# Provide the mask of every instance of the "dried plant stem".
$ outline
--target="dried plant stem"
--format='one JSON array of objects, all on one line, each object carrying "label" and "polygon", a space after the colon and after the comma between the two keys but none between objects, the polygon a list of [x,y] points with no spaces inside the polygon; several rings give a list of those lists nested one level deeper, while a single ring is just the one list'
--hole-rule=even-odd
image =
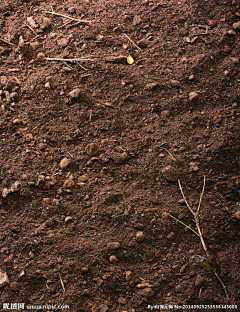
[{"label": "dried plant stem", "polygon": [[0,38],[0,42],[1,41],[5,43],[13,46],[16,47],[14,44],[2,38]]},{"label": "dried plant stem", "polygon": [[91,21],[86,20],[82,20],[74,18],[72,18],[72,17],[57,13],[52,10],[53,11],[47,11],[47,10],[43,8],[41,9],[45,12],[43,13],[46,13],[62,17],[70,19],[72,21],[74,21],[86,23],[91,23]]},{"label": "dried plant stem", "polygon": [[229,296],[227,290],[226,285],[224,285],[224,284],[217,273],[216,270],[213,270],[214,273],[217,278],[221,284],[223,288],[227,298],[229,299]]},{"label": "dried plant stem", "polygon": [[135,44],[129,37],[128,35],[124,34],[129,41],[137,48],[140,53],[142,50],[142,49]]},{"label": "dried plant stem", "polygon": [[37,37],[38,35],[33,28],[26,23],[24,21],[25,26],[26,25]]},{"label": "dried plant stem", "polygon": [[178,181],[181,193],[187,206],[189,210],[193,216],[194,217],[194,221],[196,225],[198,231],[198,235],[200,239],[203,246],[204,251],[206,252],[207,250],[207,248],[203,238],[202,233],[200,226],[199,213],[202,199],[205,187],[205,177],[204,175],[204,180],[203,189],[200,197],[199,204],[197,210],[198,211],[193,211],[193,210],[189,205],[183,192],[180,181],[179,179]]},{"label": "dried plant stem", "polygon": [[59,273],[59,278],[61,283],[62,289],[63,287],[63,292],[65,292],[65,289],[63,281],[60,274]]},{"label": "dried plant stem", "polygon": [[56,58],[44,58],[44,60],[55,61],[69,62],[73,62],[86,61],[93,61],[96,59],[81,58],[72,59]]},{"label": "dried plant stem", "polygon": [[184,223],[170,214],[169,214],[171,217],[186,227],[190,230],[195,234],[198,236],[199,236],[199,234],[189,226]]}]

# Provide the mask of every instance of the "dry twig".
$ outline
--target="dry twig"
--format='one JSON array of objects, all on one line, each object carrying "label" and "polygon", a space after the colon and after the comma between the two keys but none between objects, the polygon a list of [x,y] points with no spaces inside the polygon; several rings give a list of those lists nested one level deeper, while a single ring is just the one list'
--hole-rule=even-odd
[{"label": "dry twig", "polygon": [[142,50],[142,49],[135,44],[129,37],[128,35],[124,34],[129,41],[137,48],[140,53]]},{"label": "dry twig", "polygon": [[[200,226],[199,215],[202,198],[204,193],[205,185],[205,177],[204,175],[204,180],[202,192],[200,196],[198,207],[196,210],[193,210],[188,203],[182,189],[182,187],[179,179],[178,181],[181,193],[186,204],[189,210],[193,216],[194,217],[194,221],[196,225],[198,232],[198,233],[192,229],[184,223],[170,214],[169,215],[178,222],[185,226],[198,236],[200,238],[203,248],[206,253],[207,249],[207,248],[202,235],[203,231],[202,233]],[[217,273],[215,268],[212,270],[215,275],[221,284],[224,290],[226,297],[229,298],[228,292],[226,287]],[[201,258],[204,260],[204,257]]]},{"label": "dry twig", "polygon": [[48,11],[44,8],[40,8],[45,12],[43,13],[46,13],[62,17],[70,19],[72,21],[74,21],[86,23],[91,23],[91,21],[86,20],[82,20],[70,17],[70,16],[65,15],[54,12],[52,8],[52,11]]},{"label": "dry twig", "polygon": [[0,38],[0,42],[1,41],[5,43],[13,46],[15,47],[17,46],[12,43],[2,38]]},{"label": "dry twig", "polygon": [[37,37],[38,35],[33,28],[26,23],[24,21],[25,26],[26,25]]},{"label": "dry twig", "polygon": [[53,61],[57,61],[68,62],[72,62],[87,61],[93,61],[97,59],[80,58],[72,59],[56,58],[44,58],[44,60]]},{"label": "dry twig", "polygon": [[62,288],[63,288],[63,292],[65,292],[65,289],[63,281],[59,273],[59,276]]}]

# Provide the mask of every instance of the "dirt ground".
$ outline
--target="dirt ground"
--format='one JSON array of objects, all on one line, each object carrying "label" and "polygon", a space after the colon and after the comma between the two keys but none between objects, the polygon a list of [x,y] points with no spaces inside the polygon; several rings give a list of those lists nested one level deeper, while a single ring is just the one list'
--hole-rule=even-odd
[{"label": "dirt ground", "polygon": [[[24,303],[24,310],[48,311],[46,307],[29,307],[33,305],[69,305],[69,311],[94,312],[136,312],[167,309],[182,311],[240,311],[239,227],[240,223],[240,159],[239,154],[240,82],[239,65],[240,43],[240,8],[238,0],[142,0],[113,0],[51,1],[2,0],[0,4],[0,214],[1,221],[0,242],[0,281],[1,311],[15,311],[14,303]],[[197,208],[205,176],[206,182],[200,210],[200,224],[207,249],[205,254],[200,239],[186,225],[197,231],[192,216],[183,199],[178,183],[179,179],[190,206]],[[221,280],[226,285],[229,298],[213,272],[204,270],[199,263],[188,263],[192,255],[200,255],[212,261]],[[68,59],[85,59],[73,62],[52,60],[47,58]],[[68,16],[76,20],[45,12],[52,12]],[[205,305],[222,305],[212,308]],[[174,220],[169,213],[183,223]],[[226,305],[238,305],[231,308]]]}]

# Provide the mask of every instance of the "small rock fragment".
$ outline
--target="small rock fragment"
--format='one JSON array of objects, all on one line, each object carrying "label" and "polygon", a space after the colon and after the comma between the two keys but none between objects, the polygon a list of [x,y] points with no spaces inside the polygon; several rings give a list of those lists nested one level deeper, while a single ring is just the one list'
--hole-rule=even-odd
[{"label": "small rock fragment", "polygon": [[66,157],[61,160],[59,165],[62,170],[64,170],[70,165],[71,161],[69,158]]},{"label": "small rock fragment", "polygon": [[99,312],[107,312],[108,310],[108,306],[104,304],[100,304],[102,305],[99,305]]},{"label": "small rock fragment", "polygon": [[144,289],[143,289],[140,294],[145,298],[149,298],[153,296],[154,294],[153,290],[149,287],[148,287]]},{"label": "small rock fragment", "polygon": [[26,141],[29,142],[33,140],[34,138],[32,134],[31,133],[27,133],[29,134],[26,134]]},{"label": "small rock fragment", "polygon": [[0,271],[0,288],[4,287],[5,286],[9,283],[9,281],[8,277],[6,273]]},{"label": "small rock fragment", "polygon": [[10,283],[10,288],[11,290],[16,292],[20,290],[20,284],[17,282],[14,282]]},{"label": "small rock fragment", "polygon": [[152,91],[156,89],[159,85],[158,83],[154,82],[150,83],[149,83],[145,85],[145,89],[148,90]]},{"label": "small rock fragment", "polygon": [[146,39],[142,39],[138,41],[137,44],[140,48],[146,48],[148,45],[148,41]]},{"label": "small rock fragment", "polygon": [[66,223],[72,220],[73,218],[71,216],[67,216],[66,215],[65,220]]},{"label": "small rock fragment", "polygon": [[35,256],[35,255],[31,250],[29,253],[29,256],[32,260]]},{"label": "small rock fragment", "polygon": [[236,214],[234,214],[237,219],[240,220],[240,210],[239,210],[234,213]]},{"label": "small rock fragment", "polygon": [[5,188],[3,188],[2,193],[2,197],[5,198],[9,195],[10,191],[9,189]]},{"label": "small rock fragment", "polygon": [[110,262],[112,263],[116,263],[118,260],[116,256],[115,255],[111,255],[109,259]]},{"label": "small rock fragment", "polygon": [[239,22],[233,23],[233,29],[236,30],[240,30],[240,21],[237,21]]},{"label": "small rock fragment", "polygon": [[190,92],[189,95],[189,100],[191,101],[195,101],[198,97],[198,93],[194,91],[192,92]]},{"label": "small rock fragment", "polygon": [[120,248],[120,243],[118,242],[110,242],[107,244],[107,248],[111,250],[116,250]]},{"label": "small rock fragment", "polygon": [[30,47],[33,51],[37,49],[39,47],[40,43],[37,41],[32,42],[30,43]]},{"label": "small rock fragment", "polygon": [[64,182],[63,187],[66,188],[73,188],[75,186],[75,182],[71,179],[68,179]]},{"label": "small rock fragment", "polygon": [[46,56],[45,55],[43,52],[39,52],[37,55],[37,59],[42,60],[44,60]]},{"label": "small rock fragment", "polygon": [[176,285],[175,287],[175,291],[178,292],[180,292],[182,290],[182,286],[180,285]]},{"label": "small rock fragment", "polygon": [[162,173],[164,178],[170,182],[176,182],[178,179],[180,175],[179,171],[177,171],[179,170],[170,165],[169,165],[164,168],[163,167]]},{"label": "small rock fragment", "polygon": [[177,80],[171,79],[170,82],[173,87],[177,87],[180,88],[181,87],[181,83]]},{"label": "small rock fragment", "polygon": [[77,99],[79,97],[80,93],[80,89],[78,88],[77,88],[73,90],[69,93],[69,95],[71,99]]},{"label": "small rock fragment", "polygon": [[189,79],[190,81],[194,79],[194,75],[192,73],[189,77]]},{"label": "small rock fragment", "polygon": [[67,46],[69,42],[69,39],[65,38],[62,38],[57,41],[58,46],[63,47]]},{"label": "small rock fragment", "polygon": [[84,274],[85,273],[89,272],[89,268],[86,266],[85,266],[81,268],[81,270]]},{"label": "small rock fragment", "polygon": [[141,231],[139,231],[136,235],[136,241],[140,243],[141,242],[144,240],[144,233]]},{"label": "small rock fragment", "polygon": [[10,93],[10,98],[12,101],[16,101],[18,97],[18,96],[17,92],[14,92]]},{"label": "small rock fragment", "polygon": [[200,275],[198,275],[196,279],[195,284],[196,287],[200,287],[203,283],[204,282],[204,278]]},{"label": "small rock fragment", "polygon": [[128,156],[126,152],[122,152],[124,153],[114,153],[112,156],[112,158],[116,164],[120,164],[125,162],[128,158]]},{"label": "small rock fragment", "polygon": [[141,23],[141,17],[139,15],[135,15],[133,19],[133,25],[135,26]]},{"label": "small rock fragment", "polygon": [[37,24],[32,17],[27,17],[27,22],[32,28],[36,28],[39,26]]},{"label": "small rock fragment", "polygon": [[91,143],[87,145],[86,148],[86,152],[89,156],[93,157],[91,156],[96,156],[98,153],[98,145],[95,143]]},{"label": "small rock fragment", "polygon": [[217,26],[217,21],[215,20],[208,20],[208,24],[210,28],[211,27],[212,28]]},{"label": "small rock fragment", "polygon": [[155,257],[160,258],[162,255],[160,250],[157,250],[155,253]]},{"label": "small rock fragment", "polygon": [[189,164],[190,168],[190,172],[194,171],[195,172],[199,170],[199,168],[197,164],[198,163],[192,162],[190,163]]},{"label": "small rock fragment", "polygon": [[118,300],[118,303],[125,305],[127,303],[127,299],[122,297],[121,296]]},{"label": "small rock fragment", "polygon": [[19,181],[15,181],[11,186],[10,188],[10,192],[18,192],[20,189],[21,183]]},{"label": "small rock fragment", "polygon": [[174,240],[175,238],[175,233],[172,232],[168,234],[167,237],[169,240]]},{"label": "small rock fragment", "polygon": [[46,17],[44,17],[42,22],[41,29],[45,30],[47,28],[51,26],[51,22],[50,18]]},{"label": "small rock fragment", "polygon": [[127,281],[130,281],[132,277],[132,272],[130,271],[126,271],[125,276]]}]

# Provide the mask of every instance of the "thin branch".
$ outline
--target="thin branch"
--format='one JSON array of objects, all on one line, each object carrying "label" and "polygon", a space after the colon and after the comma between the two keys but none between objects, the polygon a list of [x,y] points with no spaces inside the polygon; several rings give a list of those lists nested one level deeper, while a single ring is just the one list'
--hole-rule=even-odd
[{"label": "thin branch", "polygon": [[63,292],[65,292],[65,289],[63,281],[60,274],[59,275],[59,276],[62,288],[63,288]]},{"label": "thin branch", "polygon": [[73,62],[77,61],[75,62],[84,61],[93,61],[97,59],[78,58],[74,59],[55,58],[44,58],[44,60],[55,61],[69,62]]},{"label": "thin branch", "polygon": [[227,290],[226,285],[224,285],[224,284],[215,270],[213,270],[214,273],[217,278],[221,284],[225,292],[227,298],[229,299],[229,296]]},{"label": "thin branch", "polygon": [[38,35],[33,28],[26,23],[24,21],[25,26],[26,25],[37,37]]},{"label": "thin branch", "polygon": [[199,236],[199,234],[189,226],[184,223],[170,214],[169,214],[171,217],[186,227],[198,236]]},{"label": "thin branch", "polygon": [[13,46],[15,47],[17,46],[12,43],[2,38],[0,38],[0,42],[1,41],[5,43]]},{"label": "thin branch", "polygon": [[198,215],[199,213],[200,207],[202,199],[204,193],[205,185],[205,177],[204,175],[204,180],[202,192],[200,198],[198,207],[197,212]]},{"label": "thin branch", "polygon": [[67,18],[73,21],[81,22],[86,23],[91,23],[91,21],[84,20],[80,20],[75,18],[72,18],[72,17],[57,13],[56,14],[53,10],[51,11],[47,11],[46,9],[42,8],[41,8],[44,12],[45,13],[46,13],[62,17]]},{"label": "thin branch", "polygon": [[179,179],[178,178],[178,182],[181,193],[186,204],[188,208],[192,214],[193,216],[194,214],[194,213],[190,206],[189,205],[183,192],[181,184]]},{"label": "thin branch", "polygon": [[142,49],[135,44],[129,37],[130,36],[128,36],[125,34],[124,34],[129,41],[137,48],[140,53],[142,50]]}]

